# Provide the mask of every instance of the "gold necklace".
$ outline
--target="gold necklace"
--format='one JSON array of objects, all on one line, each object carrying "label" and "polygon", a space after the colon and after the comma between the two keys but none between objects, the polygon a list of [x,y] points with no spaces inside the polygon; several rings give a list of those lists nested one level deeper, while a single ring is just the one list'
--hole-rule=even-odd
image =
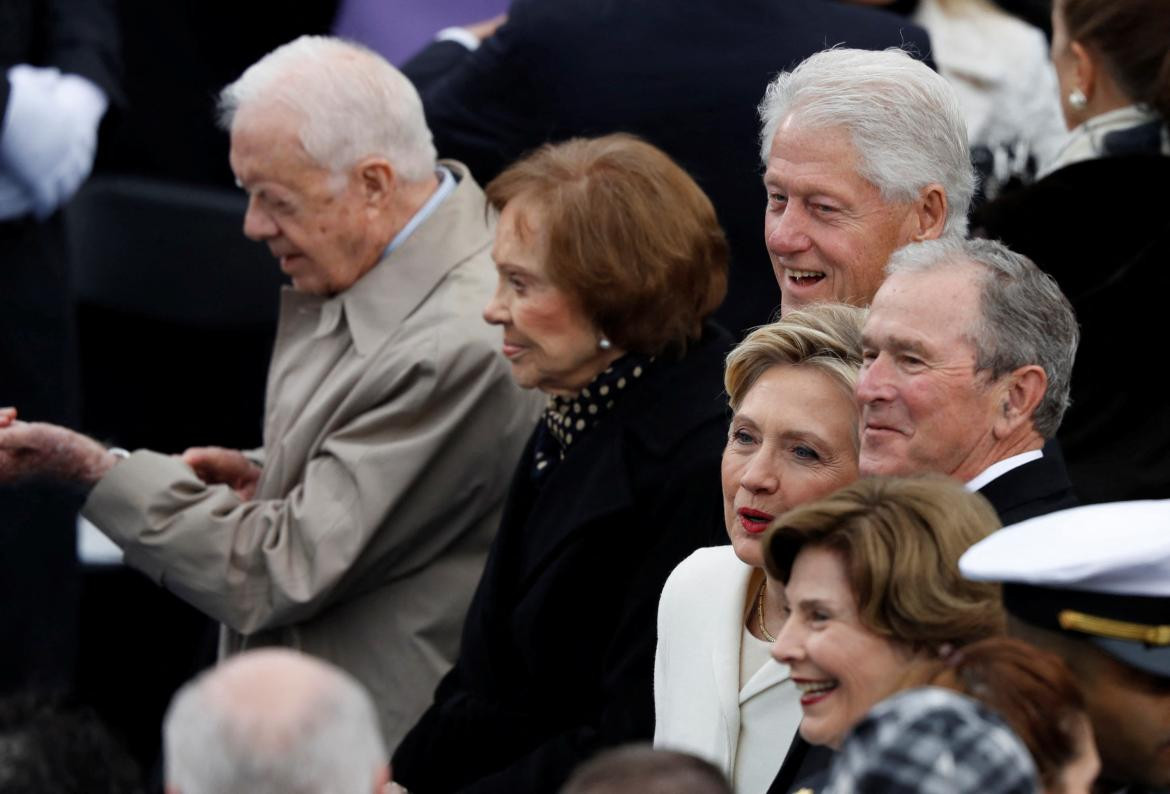
[{"label": "gold necklace", "polygon": [[770,643],[774,643],[776,638],[768,632],[764,617],[766,589],[766,577],[761,586],[757,599],[757,609],[758,627],[765,640]]}]

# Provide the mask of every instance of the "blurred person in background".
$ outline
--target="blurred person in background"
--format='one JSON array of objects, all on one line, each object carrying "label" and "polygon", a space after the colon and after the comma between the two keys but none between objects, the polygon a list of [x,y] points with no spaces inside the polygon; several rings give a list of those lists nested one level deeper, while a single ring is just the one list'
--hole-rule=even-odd
[{"label": "blurred person in background", "polygon": [[[3,0],[0,4],[0,262],[0,405],[20,405],[30,419],[68,424],[77,422],[77,382],[72,310],[63,219],[58,211],[77,191],[93,167],[100,123],[110,103],[120,101],[121,58],[116,11],[112,0]],[[0,484],[0,630],[5,650],[0,656],[0,693],[31,686],[59,689],[71,687],[77,646],[79,575],[77,570],[75,516],[82,500],[74,491],[40,480],[20,485]]]},{"label": "blurred person in background", "polygon": [[1046,794],[1090,794],[1101,766],[1084,700],[1071,673],[1060,657],[1017,639],[996,636],[958,649],[945,659],[915,667],[904,682],[906,686],[926,686],[947,688],[982,702],[999,715],[1029,750],[1036,767],[1038,779]]},{"label": "blurred person in background", "polygon": [[[1154,340],[1165,334],[1160,317],[1170,287],[1170,197],[1170,130],[1170,11],[1163,0],[1056,0],[1052,12],[1053,30],[1052,56],[1059,80],[1059,97],[1071,135],[1039,182],[985,206],[972,217],[977,233],[1000,240],[1033,260],[1056,280],[1074,307],[1083,332],[1073,378],[1072,403],[1058,434],[1078,496],[1088,502],[1170,497],[1170,413],[1157,389],[1148,387],[1138,374],[1147,368]],[[1118,328],[1123,326],[1130,343],[1118,344]],[[1108,196],[1133,196],[1135,201],[1103,200]]]}]

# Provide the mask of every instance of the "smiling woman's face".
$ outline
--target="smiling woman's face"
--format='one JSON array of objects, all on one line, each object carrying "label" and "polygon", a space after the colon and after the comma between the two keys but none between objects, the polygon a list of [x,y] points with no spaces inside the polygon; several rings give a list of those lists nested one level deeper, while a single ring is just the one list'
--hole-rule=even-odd
[{"label": "smiling woman's face", "polygon": [[549,394],[575,394],[622,354],[615,348],[604,350],[599,347],[600,332],[585,314],[578,301],[550,281],[545,265],[546,238],[542,227],[543,215],[538,206],[521,197],[508,201],[501,213],[492,254],[499,276],[496,293],[484,311],[485,321],[503,326],[503,354],[511,363],[513,377],[523,388],[538,388]]},{"label": "smiling woman's face", "polygon": [[801,704],[804,716],[799,729],[803,738],[810,743],[838,748],[846,733],[878,702],[893,693],[906,672],[907,666],[923,657],[905,645],[873,632],[860,622],[856,597],[850,584],[844,558],[840,553],[820,546],[803,547],[796,556],[786,588],[790,614],[773,646],[772,655],[790,668],[792,680],[801,692]]},{"label": "smiling woman's face", "polygon": [[726,528],[735,553],[746,564],[762,569],[763,557],[760,539],[771,520],[794,506],[822,497],[857,478],[857,410],[852,396],[827,373],[809,366],[780,364],[767,369],[747,391],[732,420],[721,466]]}]

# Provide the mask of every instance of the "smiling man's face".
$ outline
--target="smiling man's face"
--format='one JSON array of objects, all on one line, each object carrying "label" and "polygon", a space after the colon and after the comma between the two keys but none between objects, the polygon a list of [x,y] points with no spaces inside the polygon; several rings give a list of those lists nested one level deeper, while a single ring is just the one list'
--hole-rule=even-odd
[{"label": "smiling man's face", "polygon": [[803,129],[790,115],[779,127],[772,141],[764,182],[768,198],[764,224],[765,242],[781,292],[782,313],[819,301],[834,301],[867,306],[884,279],[883,269],[892,253],[913,239],[922,230],[917,203],[886,201],[878,188],[858,173],[858,154],[845,128]]},{"label": "smiling man's face", "polygon": [[993,427],[1003,399],[1002,380],[992,382],[987,373],[976,371],[976,350],[973,338],[979,315],[980,290],[976,275],[978,266],[966,263],[915,273],[895,273],[889,277],[876,294],[863,330],[863,365],[856,392],[861,418],[861,475],[910,475],[934,471],[967,482],[995,461]]}]

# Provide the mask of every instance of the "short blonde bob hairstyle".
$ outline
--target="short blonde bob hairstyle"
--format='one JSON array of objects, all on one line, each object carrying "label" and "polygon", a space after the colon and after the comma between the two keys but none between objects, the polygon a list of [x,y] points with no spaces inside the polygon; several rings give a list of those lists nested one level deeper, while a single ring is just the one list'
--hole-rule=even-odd
[{"label": "short blonde bob hairstyle", "polygon": [[727,356],[724,378],[725,387],[732,409],[736,411],[758,379],[767,371],[777,365],[805,366],[823,371],[851,395],[857,382],[862,361],[861,348],[861,331],[867,312],[863,309],[843,304],[824,303],[788,312],[777,321],[755,329]]},{"label": "short blonde bob hairstyle", "polygon": [[934,652],[1002,634],[1005,627],[999,584],[966,580],[959,574],[958,559],[969,547],[1002,526],[994,510],[982,496],[967,491],[960,483],[935,475],[917,478],[865,478],[839,490],[828,497],[797,507],[777,518],[764,537],[765,565],[770,575],[787,584],[796,556],[805,547],[827,548],[841,554],[857,601],[860,623],[871,631],[917,650]]},{"label": "short blonde bob hairstyle", "polygon": [[551,283],[575,300],[600,331],[619,349],[647,354],[684,351],[688,342],[700,338],[703,321],[722,303],[727,287],[728,247],[711,202],[691,177],[661,150],[628,134],[615,134],[592,139],[577,138],[539,148],[501,173],[485,189],[489,203],[498,210],[517,198],[524,206],[515,231],[523,239],[539,233],[545,238],[544,264]]}]

